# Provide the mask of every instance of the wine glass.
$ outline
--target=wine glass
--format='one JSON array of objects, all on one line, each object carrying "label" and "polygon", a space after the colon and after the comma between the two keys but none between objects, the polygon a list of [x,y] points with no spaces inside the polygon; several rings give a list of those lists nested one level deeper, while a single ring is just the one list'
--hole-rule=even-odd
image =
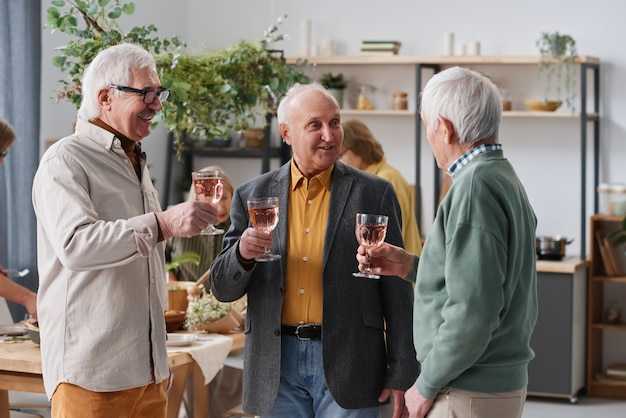
[{"label": "wine glass", "polygon": [[[268,233],[274,230],[278,223],[279,215],[279,201],[277,197],[266,197],[247,201],[248,208],[251,222],[255,229]],[[255,259],[256,261],[265,262],[277,260],[281,258],[281,255],[271,253],[269,248],[265,248],[265,252],[263,256]]]},{"label": "wine glass", "polygon": [[[222,174],[221,170],[205,170],[207,171],[192,172],[192,178],[196,200],[213,204],[214,205],[218,203],[222,197],[223,189]],[[212,225],[208,225],[206,228],[200,231],[200,235],[219,235],[224,233],[224,230],[216,228]]]},{"label": "wine glass", "polygon": [[[386,235],[388,221],[388,217],[384,215],[357,213],[356,216],[356,226],[355,231],[357,240],[360,244],[365,246],[366,250],[371,247],[376,247],[382,244]],[[374,279],[378,279],[381,277],[372,273],[370,267],[370,256],[366,251],[367,261],[364,271],[353,273],[353,276]]]}]

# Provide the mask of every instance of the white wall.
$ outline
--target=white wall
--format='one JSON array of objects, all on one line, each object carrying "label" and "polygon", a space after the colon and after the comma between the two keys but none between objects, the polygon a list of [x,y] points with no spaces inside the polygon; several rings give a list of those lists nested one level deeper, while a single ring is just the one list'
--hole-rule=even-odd
[{"label": "white wall", "polygon": [[[626,127],[626,84],[618,79],[626,69],[626,56],[620,43],[626,36],[623,18],[626,14],[626,3],[615,0],[598,0],[592,3],[579,0],[531,0],[516,2],[490,0],[462,1],[356,0],[307,2],[291,0],[231,0],[218,2],[201,0],[155,1],[138,0],[136,14],[127,19],[135,24],[157,24],[160,35],[180,34],[192,49],[200,47],[216,48],[229,45],[238,40],[259,38],[278,15],[288,14],[281,30],[292,38],[277,45],[289,56],[299,54],[299,28],[302,20],[311,18],[314,43],[320,45],[327,39],[334,39],[339,54],[356,55],[362,39],[397,39],[402,41],[401,55],[440,55],[443,47],[443,33],[453,31],[458,42],[480,41],[482,55],[537,55],[535,41],[543,30],[571,34],[577,41],[579,54],[599,57],[602,61],[601,74],[602,93],[601,108],[601,181],[626,181],[626,167],[621,160],[626,148],[623,138]],[[561,234],[576,239],[568,248],[568,254],[578,254],[580,241],[580,178],[579,173],[580,159],[578,122],[569,120],[508,119],[502,124],[501,138],[506,154],[516,167],[527,188],[539,219],[538,234]],[[43,30],[42,139],[65,136],[71,127],[72,109],[65,105],[52,105],[49,98],[60,75],[51,65],[52,48],[63,43],[60,34],[51,35]],[[395,117],[388,118],[367,118],[367,122],[384,145],[389,158],[412,183],[415,166],[412,120]],[[525,94],[524,83],[537,84],[533,74],[529,77],[528,68],[490,67],[487,71],[511,84],[514,106],[521,110],[521,100],[542,94],[535,89]],[[423,140],[421,170],[424,205],[423,232],[427,232],[432,218],[432,154]],[[166,135],[161,129],[144,141],[158,187],[162,193]],[[352,68],[344,71],[349,77],[376,79],[382,93],[387,85],[397,83],[408,91],[414,90],[412,75],[406,68],[398,68],[399,75],[381,71],[352,74]],[[217,161],[233,174],[237,183],[257,174],[260,166],[249,161],[220,160],[214,161],[198,161],[198,166]],[[592,212],[592,189],[588,187],[588,215]],[[383,106],[388,96],[380,94],[379,105]]]}]

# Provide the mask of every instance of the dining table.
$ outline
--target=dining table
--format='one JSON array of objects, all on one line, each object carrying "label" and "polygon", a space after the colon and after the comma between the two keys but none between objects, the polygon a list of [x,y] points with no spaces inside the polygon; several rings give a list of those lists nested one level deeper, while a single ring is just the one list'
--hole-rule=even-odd
[{"label": "dining table", "polygon": [[[198,394],[207,387],[207,381],[213,376],[205,376],[206,368],[197,362],[196,358],[210,358],[214,361],[216,356],[197,357],[198,347],[206,343],[208,351],[211,341],[221,341],[226,337],[232,340],[226,354],[243,349],[245,338],[243,332],[232,332],[227,334],[217,334],[211,339],[211,334],[205,335],[188,347],[168,347],[168,357],[169,365],[172,371],[172,381],[168,396],[167,418],[177,418],[185,390]],[[40,349],[39,345],[28,341],[6,342],[0,343],[0,418],[10,418],[9,391],[19,391],[39,393],[45,393],[43,381]],[[193,417],[208,416],[209,404],[208,388],[205,396],[193,396]],[[221,359],[222,365],[226,356]],[[192,383],[188,389],[188,382]]]}]

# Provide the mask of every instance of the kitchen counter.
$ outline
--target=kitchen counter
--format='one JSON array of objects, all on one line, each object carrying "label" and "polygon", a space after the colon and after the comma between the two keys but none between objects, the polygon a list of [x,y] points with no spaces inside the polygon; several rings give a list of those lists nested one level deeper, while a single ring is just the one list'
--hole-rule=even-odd
[{"label": "kitchen counter", "polygon": [[535,358],[530,362],[528,371],[529,375],[528,394],[532,396],[563,397],[568,398],[572,404],[578,402],[578,392],[584,387],[585,365],[585,343],[586,315],[585,311],[588,270],[588,262],[578,257],[566,257],[561,261],[537,260],[537,290],[539,310],[537,321],[531,340],[531,346],[535,352]]},{"label": "kitchen counter", "polygon": [[579,257],[571,256],[558,261],[546,260],[537,260],[536,265],[537,272],[542,273],[556,273],[573,274],[579,271],[587,268],[588,264],[587,260],[583,260]]}]

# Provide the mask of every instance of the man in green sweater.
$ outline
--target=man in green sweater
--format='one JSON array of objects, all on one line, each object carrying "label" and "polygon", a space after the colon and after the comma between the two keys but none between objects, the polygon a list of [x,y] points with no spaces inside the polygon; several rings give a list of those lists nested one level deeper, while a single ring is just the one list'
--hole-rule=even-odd
[{"label": "man in green sweater", "polygon": [[[421,364],[421,373],[416,382],[406,393],[404,416],[412,418],[465,416],[479,418],[521,418],[526,395],[528,362],[535,356],[529,344],[537,315],[535,250],[536,217],[521,183],[509,161],[504,158],[501,144],[497,143],[501,112],[501,100],[497,87],[485,77],[471,70],[455,67],[436,74],[427,84],[422,92],[421,117],[426,127],[426,135],[439,167],[449,173],[454,183],[440,205],[420,258],[388,243],[368,250],[373,272],[399,276],[415,282],[414,339],[417,357]],[[366,261],[365,248],[360,246],[357,257],[361,271]]]}]

